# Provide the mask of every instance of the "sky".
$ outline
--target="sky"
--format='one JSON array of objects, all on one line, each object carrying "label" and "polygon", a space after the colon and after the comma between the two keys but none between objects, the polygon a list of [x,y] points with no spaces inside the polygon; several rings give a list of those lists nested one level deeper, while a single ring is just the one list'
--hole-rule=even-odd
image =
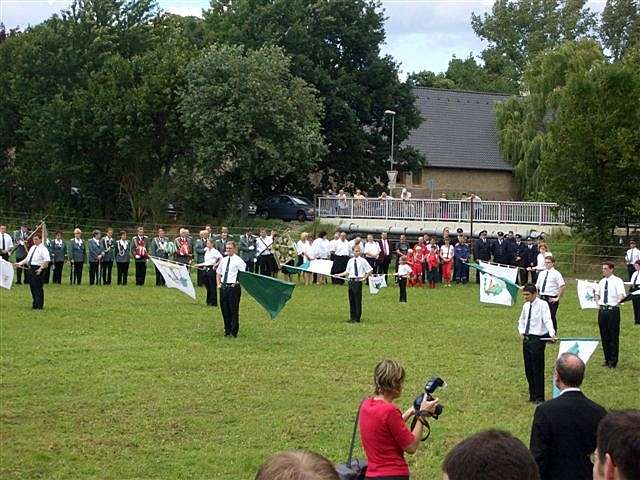
[{"label": "sky", "polygon": [[[478,55],[486,45],[476,36],[471,27],[470,21],[472,13],[481,14],[490,12],[493,0],[382,0],[385,16],[386,43],[382,48],[382,53],[390,55],[399,63],[402,77],[410,73],[425,70],[440,72],[446,70],[449,61],[453,55],[459,58],[465,58],[471,53]],[[8,28],[20,27],[24,28],[41,22],[70,4],[72,0],[0,0],[0,21]],[[200,16],[203,8],[208,8],[209,0],[159,0],[159,4],[162,9],[176,14]],[[593,11],[601,12],[604,7],[605,0],[588,1],[588,5]]]}]

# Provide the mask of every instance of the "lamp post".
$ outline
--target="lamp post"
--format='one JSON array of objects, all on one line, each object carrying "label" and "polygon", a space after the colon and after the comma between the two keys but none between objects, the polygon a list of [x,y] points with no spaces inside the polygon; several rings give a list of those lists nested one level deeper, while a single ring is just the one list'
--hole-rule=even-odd
[{"label": "lamp post", "polygon": [[396,112],[392,110],[385,110],[384,114],[387,115],[391,115],[392,121],[391,145],[390,164],[390,170],[393,171],[394,169],[394,140],[395,120],[395,116]]}]

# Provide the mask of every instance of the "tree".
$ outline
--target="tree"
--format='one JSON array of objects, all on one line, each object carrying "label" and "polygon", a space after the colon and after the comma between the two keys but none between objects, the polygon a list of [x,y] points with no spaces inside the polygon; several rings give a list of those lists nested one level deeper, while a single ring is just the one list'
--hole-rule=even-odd
[{"label": "tree", "polygon": [[[328,150],[316,167],[322,178],[320,188],[346,184],[371,190],[380,189],[386,181],[387,160],[389,153],[391,123],[384,113],[388,109],[395,111],[395,159],[399,168],[418,168],[423,160],[409,162],[408,158],[416,159],[415,154],[400,146],[411,130],[418,127],[421,121],[410,86],[399,81],[397,66],[390,57],[380,57],[380,47],[385,38],[384,19],[378,0],[312,0],[305,2],[294,0],[212,0],[210,9],[205,12],[205,22],[213,40],[221,43],[240,44],[250,48],[259,48],[265,45],[279,45],[291,58],[291,72],[315,87],[325,108],[321,123]],[[291,188],[309,193],[313,185],[294,176],[279,178],[273,188]]]},{"label": "tree", "polygon": [[546,155],[543,161],[543,171],[549,177],[548,190],[561,202],[570,206],[578,215],[579,226],[596,235],[601,240],[608,237],[614,227],[640,221],[640,203],[637,197],[637,187],[640,176],[640,102],[640,63],[608,64],[602,63],[589,70],[576,73],[569,78],[560,98],[556,118],[551,127]]},{"label": "tree", "polygon": [[634,46],[640,46],[640,5],[637,0],[608,0],[602,14],[601,24],[599,29],[600,37],[604,47],[611,52],[611,56],[614,61],[620,60],[628,49]]},{"label": "tree", "polygon": [[191,136],[195,164],[192,174],[196,181],[203,182],[229,200],[235,200],[240,192],[246,210],[253,186],[271,182],[287,175],[294,175],[303,183],[325,152],[320,127],[322,105],[315,95],[315,89],[290,73],[290,61],[281,49],[276,47],[263,47],[258,50],[246,49],[240,46],[214,45],[206,50],[203,56],[193,61],[187,69],[187,86],[182,90],[180,109],[183,121]]},{"label": "tree", "polygon": [[446,89],[455,89],[457,86],[455,82],[447,77],[444,73],[439,73],[437,74],[431,71],[421,71],[419,72],[415,72],[407,76],[406,83],[412,87],[428,87]]},{"label": "tree", "polygon": [[478,15],[472,14],[472,27],[478,36],[490,44],[481,54],[487,72],[504,78],[510,85],[510,90],[519,91],[521,78],[529,62],[538,54],[565,41],[575,41],[589,36],[595,25],[595,16],[586,6],[587,0],[532,0],[528,1],[496,0],[493,6],[491,14]]}]

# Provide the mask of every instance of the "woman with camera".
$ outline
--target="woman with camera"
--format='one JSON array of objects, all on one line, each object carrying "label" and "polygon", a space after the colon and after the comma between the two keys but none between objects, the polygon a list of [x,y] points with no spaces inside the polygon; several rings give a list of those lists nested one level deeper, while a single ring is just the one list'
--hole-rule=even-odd
[{"label": "woman with camera", "polygon": [[[375,395],[364,400],[361,407],[359,421],[361,439],[368,463],[366,480],[409,480],[409,469],[404,457],[404,452],[413,453],[417,450],[423,434],[423,426],[422,422],[417,422],[412,432],[406,425],[406,420],[416,413],[413,407],[402,413],[393,402],[401,395],[405,378],[404,368],[397,362],[392,360],[383,360],[375,368],[374,373]],[[426,395],[420,407],[421,412],[435,413],[438,403],[437,398],[429,401]]]}]

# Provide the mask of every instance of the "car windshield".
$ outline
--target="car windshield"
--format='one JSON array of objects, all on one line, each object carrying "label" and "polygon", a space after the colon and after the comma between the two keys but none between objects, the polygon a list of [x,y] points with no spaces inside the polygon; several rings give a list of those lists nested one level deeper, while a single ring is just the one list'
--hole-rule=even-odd
[{"label": "car windshield", "polygon": [[292,196],[291,198],[295,205],[309,205],[309,202],[303,198],[299,197],[294,197]]}]

